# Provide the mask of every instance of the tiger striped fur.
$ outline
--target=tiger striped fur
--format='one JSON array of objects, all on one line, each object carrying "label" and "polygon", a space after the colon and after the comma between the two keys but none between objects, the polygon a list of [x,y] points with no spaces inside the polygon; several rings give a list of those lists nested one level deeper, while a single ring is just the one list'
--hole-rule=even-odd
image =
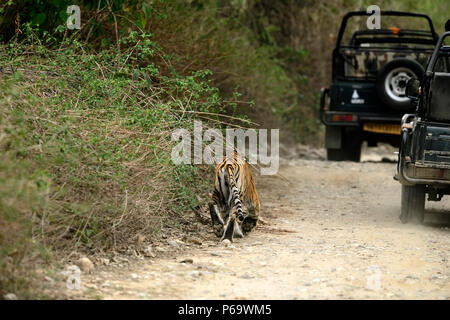
[{"label": "tiger striped fur", "polygon": [[256,225],[259,219],[260,211],[260,204],[251,168],[247,161],[238,155],[236,150],[231,158],[225,157],[223,161],[216,166],[214,189],[212,195],[212,201],[209,205],[212,224],[215,234],[223,240],[227,239],[232,241],[234,237],[242,237],[244,233],[250,232]]}]

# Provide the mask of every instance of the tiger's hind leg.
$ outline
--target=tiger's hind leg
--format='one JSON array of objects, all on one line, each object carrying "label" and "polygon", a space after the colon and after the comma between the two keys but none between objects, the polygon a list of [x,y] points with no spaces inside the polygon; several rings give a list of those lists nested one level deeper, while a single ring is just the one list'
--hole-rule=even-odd
[{"label": "tiger's hind leg", "polygon": [[223,235],[221,239],[221,241],[227,239],[231,242],[233,238],[234,231],[236,222],[235,220],[235,216],[231,214],[229,217],[228,221],[224,229]]},{"label": "tiger's hind leg", "polygon": [[225,227],[224,228],[223,237],[222,235],[221,241],[228,239],[231,243],[233,240],[233,238],[241,238],[243,237],[243,233],[241,230],[240,224],[237,221],[236,215],[235,214],[231,214]]},{"label": "tiger's hind leg", "polygon": [[258,218],[258,217],[247,216],[244,220],[242,224],[242,229],[244,233],[248,233],[253,230],[253,229],[257,224],[259,219]]},{"label": "tiger's hind leg", "polygon": [[242,238],[244,235],[242,231],[241,232],[241,227],[239,223],[236,222],[235,224],[233,236],[238,238]]},{"label": "tiger's hind leg", "polygon": [[213,231],[217,237],[221,237],[224,233],[224,223],[220,213],[217,207],[214,203],[210,203],[209,205],[211,220]]},{"label": "tiger's hind leg", "polygon": [[245,234],[250,232],[257,224],[259,220],[259,216],[256,212],[256,210],[252,209],[253,210],[249,210],[249,214],[247,214],[243,222],[242,223],[242,229]]}]

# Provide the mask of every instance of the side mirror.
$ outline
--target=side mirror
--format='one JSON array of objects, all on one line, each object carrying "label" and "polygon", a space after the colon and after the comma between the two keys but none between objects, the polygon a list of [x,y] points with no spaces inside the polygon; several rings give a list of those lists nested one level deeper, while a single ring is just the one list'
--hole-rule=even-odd
[{"label": "side mirror", "polygon": [[449,32],[450,30],[450,19],[448,20],[447,21],[445,25],[445,31]]},{"label": "side mirror", "polygon": [[406,96],[412,100],[418,100],[420,93],[419,94],[420,88],[420,81],[416,78],[412,78],[408,80],[406,87]]}]

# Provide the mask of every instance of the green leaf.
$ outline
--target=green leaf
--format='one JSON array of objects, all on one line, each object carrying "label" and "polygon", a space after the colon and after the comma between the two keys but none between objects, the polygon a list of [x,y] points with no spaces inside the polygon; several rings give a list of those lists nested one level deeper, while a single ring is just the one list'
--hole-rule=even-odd
[{"label": "green leaf", "polygon": [[35,15],[33,19],[32,20],[32,25],[41,25],[45,20],[47,16],[46,13],[40,13],[36,15]]}]

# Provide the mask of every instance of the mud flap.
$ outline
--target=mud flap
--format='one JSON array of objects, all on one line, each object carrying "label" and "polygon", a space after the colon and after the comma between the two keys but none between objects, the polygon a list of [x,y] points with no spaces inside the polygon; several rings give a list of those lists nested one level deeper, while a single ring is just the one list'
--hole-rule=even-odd
[{"label": "mud flap", "polygon": [[342,128],[337,126],[327,126],[326,128],[325,143],[326,148],[331,149],[340,149],[342,146]]}]

